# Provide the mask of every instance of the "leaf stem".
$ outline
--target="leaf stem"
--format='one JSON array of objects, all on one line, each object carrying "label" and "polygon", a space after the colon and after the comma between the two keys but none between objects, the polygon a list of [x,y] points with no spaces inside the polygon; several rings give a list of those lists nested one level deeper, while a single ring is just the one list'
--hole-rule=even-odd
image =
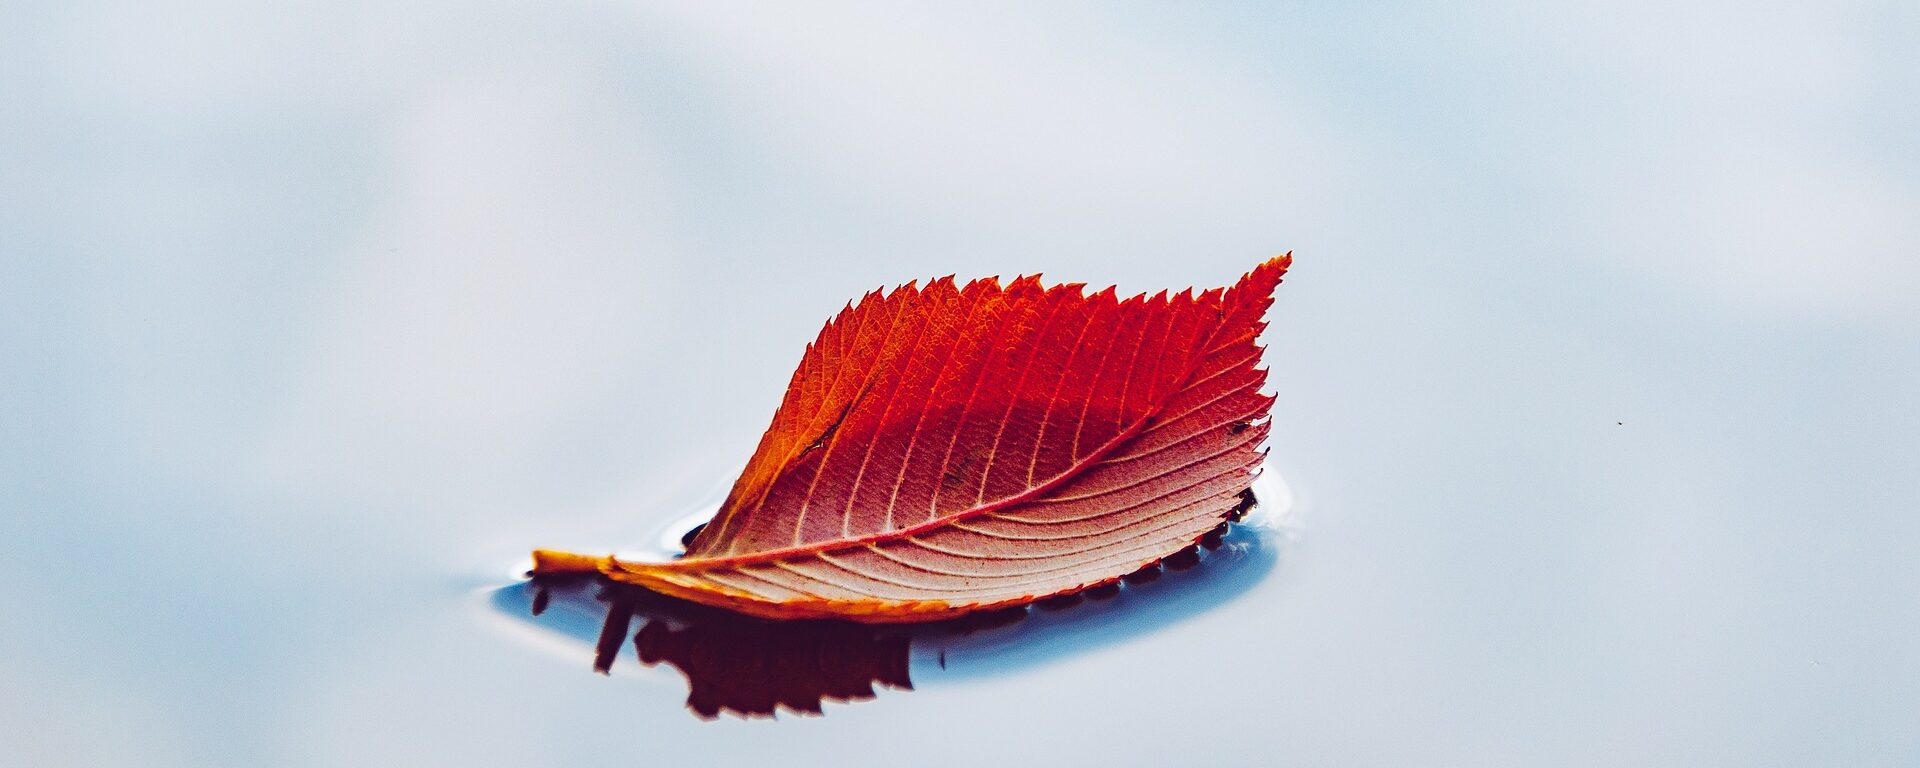
[{"label": "leaf stem", "polygon": [[576,573],[598,573],[612,564],[611,556],[591,556],[545,549],[537,549],[532,553],[533,565],[530,574],[537,575],[569,574]]}]

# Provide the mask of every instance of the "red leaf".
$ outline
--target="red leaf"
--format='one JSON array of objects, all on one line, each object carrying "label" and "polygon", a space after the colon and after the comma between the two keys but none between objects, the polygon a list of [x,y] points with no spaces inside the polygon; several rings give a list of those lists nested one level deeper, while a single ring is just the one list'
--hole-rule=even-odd
[{"label": "red leaf", "polygon": [[772,618],[841,617],[870,622],[920,621],[1021,603],[1101,585],[1188,548],[1228,518],[1261,459],[1271,397],[1258,392],[1265,379],[1256,342],[1272,292],[1291,262],[1288,254],[1263,263],[1230,288],[1118,300],[1112,287],[1086,297],[1079,283],[1043,288],[1037,277],[976,280],[957,290],[950,278],[869,294],[831,320],[807,349],[768,431],[721,509],[678,561],[645,564],[537,550],[536,573],[588,570],[694,601]]}]

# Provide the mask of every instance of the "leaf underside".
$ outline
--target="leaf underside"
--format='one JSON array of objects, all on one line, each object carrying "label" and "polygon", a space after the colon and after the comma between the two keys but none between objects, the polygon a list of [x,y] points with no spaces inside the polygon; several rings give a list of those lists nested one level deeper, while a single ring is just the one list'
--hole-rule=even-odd
[{"label": "leaf underside", "polygon": [[933,620],[967,612],[1019,604],[1104,584],[1184,549],[1227,519],[1261,460],[1270,404],[1257,339],[1271,295],[1291,261],[1283,255],[1260,265],[1230,288],[1118,299],[1112,287],[1087,296],[1078,283],[1043,288],[1038,277],[976,280],[959,289],[950,278],[868,294],[830,320],[805,353],[769,429],[717,515],[692,541],[685,557],[668,563],[640,563],[546,551],[535,552],[536,573],[596,569],[612,579],[770,619],[838,617],[874,623]]}]

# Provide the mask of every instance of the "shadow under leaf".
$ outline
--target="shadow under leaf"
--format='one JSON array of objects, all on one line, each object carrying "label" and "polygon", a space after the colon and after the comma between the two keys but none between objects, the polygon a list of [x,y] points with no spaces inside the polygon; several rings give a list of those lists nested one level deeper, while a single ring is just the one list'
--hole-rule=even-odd
[{"label": "shadow under leaf", "polygon": [[947,621],[907,625],[872,625],[830,620],[773,621],[740,615],[594,576],[538,577],[494,591],[492,602],[501,611],[527,618],[541,627],[594,642],[593,669],[607,674],[630,639],[638,658],[646,667],[664,663],[678,669],[689,682],[688,709],[707,720],[727,711],[745,717],[772,716],[782,708],[798,714],[820,714],[826,701],[851,702],[875,698],[877,687],[913,690],[915,674],[936,680],[1006,672],[1151,632],[1221,605],[1249,589],[1278,562],[1271,529],[1237,525],[1211,535],[1201,544],[1116,582],[1023,607],[976,613]]}]

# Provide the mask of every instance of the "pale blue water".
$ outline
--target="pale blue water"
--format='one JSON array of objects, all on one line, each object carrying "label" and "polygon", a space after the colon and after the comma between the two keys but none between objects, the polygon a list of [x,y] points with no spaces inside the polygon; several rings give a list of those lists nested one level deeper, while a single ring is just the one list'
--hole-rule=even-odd
[{"label": "pale blue water", "polygon": [[[1060,765],[1920,765],[1920,760],[1920,66],[1920,12],[1912,3],[1212,6],[710,8],[645,4],[25,3],[0,13],[0,568],[12,598],[0,623],[0,763],[26,765],[542,765],[589,762],[975,765],[1026,759]],[[636,548],[720,494],[764,427],[802,347],[829,314],[868,288],[918,278],[1035,272],[1135,291],[1226,283],[1262,258],[1291,248],[1298,265],[1278,294],[1268,356],[1279,397],[1271,467],[1295,492],[1285,536],[1240,539],[1259,559],[1033,620],[938,647],[915,644],[915,690],[772,722],[691,718],[678,674],[625,657],[605,679],[589,671],[595,618],[520,615],[510,574],[531,547]]]}]

